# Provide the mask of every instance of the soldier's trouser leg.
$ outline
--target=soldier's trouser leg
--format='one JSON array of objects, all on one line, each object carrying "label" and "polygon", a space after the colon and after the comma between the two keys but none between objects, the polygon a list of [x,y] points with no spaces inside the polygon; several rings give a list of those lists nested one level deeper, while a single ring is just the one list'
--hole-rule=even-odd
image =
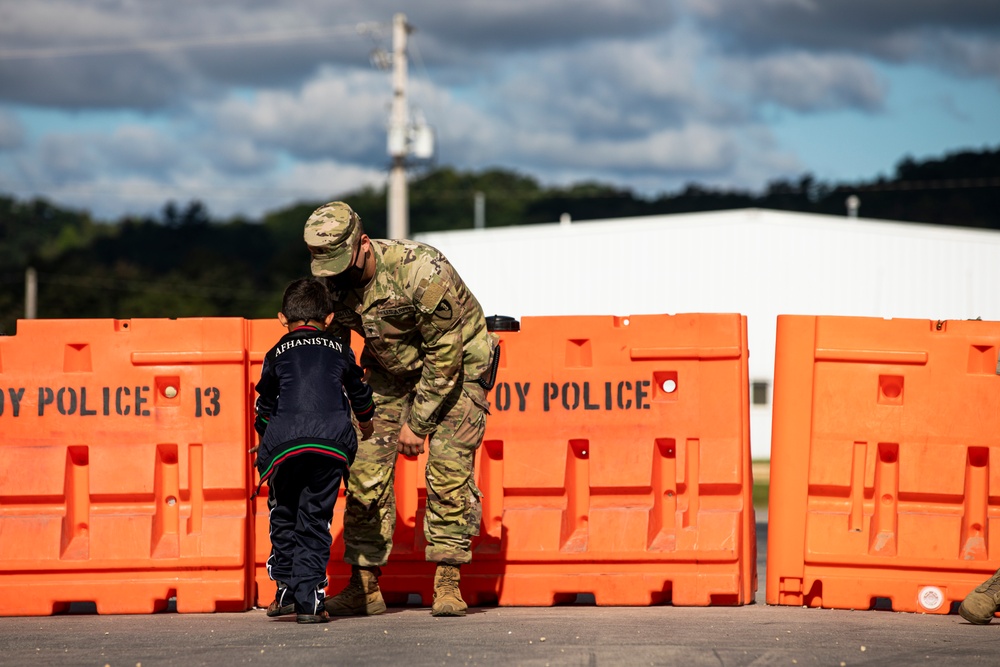
[{"label": "soldier's trouser leg", "polygon": [[377,412],[373,421],[374,433],[369,440],[359,440],[359,448],[347,482],[344,527],[345,552],[344,559],[349,564],[368,567],[385,565],[392,547],[392,537],[395,526],[396,512],[394,490],[394,468],[397,455],[398,434],[402,416],[408,409],[408,395],[412,384],[404,386],[383,373],[370,371],[366,376],[373,389]]},{"label": "soldier's trouser leg", "polygon": [[471,562],[471,538],[479,533],[481,514],[480,492],[474,481],[475,456],[484,436],[486,424],[487,403],[484,389],[475,383],[465,382],[449,397],[442,408],[442,415],[438,429],[431,434],[426,471],[427,503],[424,525],[425,536],[428,543],[424,554],[428,561],[457,565]]},{"label": "soldier's trouser leg", "polygon": [[[481,514],[480,493],[474,482],[475,453],[482,442],[488,405],[485,390],[473,383],[463,383],[442,406],[440,426],[430,437],[426,481],[428,494],[424,528],[428,545],[424,553],[428,561],[461,564],[471,561],[470,538],[479,532]],[[377,409],[372,439],[359,441],[359,449],[347,483],[344,538],[345,542],[345,562],[366,567],[385,565],[390,554],[395,523],[394,469],[396,460],[399,429],[411,406],[413,386],[372,368],[366,378],[373,389]]]}]

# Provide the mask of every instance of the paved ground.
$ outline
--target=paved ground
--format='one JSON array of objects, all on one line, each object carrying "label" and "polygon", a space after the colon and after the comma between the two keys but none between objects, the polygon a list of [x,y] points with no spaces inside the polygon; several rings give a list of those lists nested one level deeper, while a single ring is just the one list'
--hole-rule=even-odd
[{"label": "paved ground", "polygon": [[769,606],[763,603],[767,523],[758,524],[759,585],[756,604],[739,607],[677,608],[666,606],[642,608],[611,608],[579,605],[538,608],[473,608],[465,619],[435,619],[423,608],[393,608],[380,617],[339,619],[326,625],[300,626],[290,619],[267,619],[262,610],[229,614],[160,614],[144,616],[101,616],[90,614],[0,619],[0,665],[20,666],[37,665],[120,667],[272,665],[346,665],[419,667],[426,665],[587,665],[682,665],[687,666],[838,665],[1000,665],[1000,623],[974,627],[956,616],[910,614],[887,611],[848,611]]}]

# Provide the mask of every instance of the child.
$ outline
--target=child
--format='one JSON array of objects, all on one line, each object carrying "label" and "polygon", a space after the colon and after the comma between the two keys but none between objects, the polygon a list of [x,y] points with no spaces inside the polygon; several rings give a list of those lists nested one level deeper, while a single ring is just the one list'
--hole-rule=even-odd
[{"label": "child", "polygon": [[321,623],[330,620],[324,606],[326,572],[332,541],[330,525],[340,486],[357,451],[357,439],[351,419],[351,409],[356,417],[364,440],[371,436],[373,428],[371,420],[375,412],[371,389],[364,381],[348,344],[324,330],[333,319],[333,301],[324,283],[314,279],[297,279],[286,288],[278,321],[289,330],[265,356],[258,384],[255,427],[260,437],[256,465],[260,474],[260,485],[269,484],[271,554],[267,571],[278,587],[276,598],[268,608],[267,616],[296,613],[298,623]]}]

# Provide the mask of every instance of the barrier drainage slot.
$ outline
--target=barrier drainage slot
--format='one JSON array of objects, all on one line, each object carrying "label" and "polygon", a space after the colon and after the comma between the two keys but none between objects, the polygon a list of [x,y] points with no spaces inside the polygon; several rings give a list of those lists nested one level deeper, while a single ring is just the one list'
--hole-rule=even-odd
[{"label": "barrier drainage slot", "polygon": [[596,599],[594,593],[573,593],[562,592],[553,594],[553,604],[556,606],[573,605],[596,606]]},{"label": "barrier drainage slot", "polygon": [[154,600],[154,613],[177,613],[177,604],[176,589],[170,589],[166,592],[168,596],[164,599]]}]

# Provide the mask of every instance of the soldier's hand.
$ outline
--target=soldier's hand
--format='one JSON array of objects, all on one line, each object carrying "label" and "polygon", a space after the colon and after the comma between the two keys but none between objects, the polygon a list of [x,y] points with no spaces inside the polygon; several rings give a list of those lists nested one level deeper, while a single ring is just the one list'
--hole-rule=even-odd
[{"label": "soldier's hand", "polygon": [[362,440],[366,440],[372,437],[374,430],[373,422],[370,420],[363,422],[359,422],[358,425],[362,436]]},{"label": "soldier's hand", "polygon": [[259,449],[260,444],[257,444],[249,449],[249,453],[254,454],[252,453],[256,453]]},{"label": "soldier's hand", "polygon": [[398,444],[397,448],[399,452],[407,456],[415,456],[424,452],[424,444],[425,436],[421,436],[414,433],[408,425],[404,423],[402,426],[398,436]]}]

